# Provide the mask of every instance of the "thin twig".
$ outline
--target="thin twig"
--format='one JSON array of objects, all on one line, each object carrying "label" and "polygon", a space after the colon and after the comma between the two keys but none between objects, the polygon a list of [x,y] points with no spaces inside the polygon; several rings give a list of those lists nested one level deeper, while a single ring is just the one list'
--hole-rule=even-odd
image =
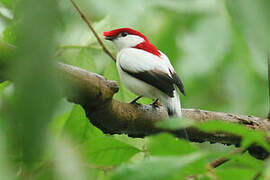
[{"label": "thin twig", "polygon": [[[222,157],[214,161],[209,164],[211,166],[209,167],[216,168],[230,160],[230,159],[226,157]],[[229,153],[231,155],[232,155],[244,152],[245,150],[241,148],[238,148],[234,150]]]},{"label": "thin twig", "polygon": [[116,61],[115,57],[112,54],[107,48],[100,38],[95,30],[88,19],[87,18],[86,16],[79,7],[74,1],[75,0],[69,0],[71,1],[73,5],[79,13],[81,16],[81,17],[86,23],[96,38],[98,42],[101,46],[103,50],[106,54],[112,58],[112,60]]},{"label": "thin twig", "polygon": [[211,163],[210,162],[210,166],[213,168],[216,168],[225,163],[230,160],[228,159],[230,158],[226,158],[222,157],[223,158],[220,158]]}]

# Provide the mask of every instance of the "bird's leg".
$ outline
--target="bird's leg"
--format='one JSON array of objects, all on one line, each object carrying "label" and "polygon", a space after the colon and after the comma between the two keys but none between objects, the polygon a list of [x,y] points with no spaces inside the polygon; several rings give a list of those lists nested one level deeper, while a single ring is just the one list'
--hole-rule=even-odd
[{"label": "bird's leg", "polygon": [[158,97],[156,100],[155,98],[155,100],[152,104],[153,107],[159,107],[160,105]]},{"label": "bird's leg", "polygon": [[141,96],[139,96],[130,102],[132,104],[137,104],[137,102],[135,102],[144,96],[139,95]]}]

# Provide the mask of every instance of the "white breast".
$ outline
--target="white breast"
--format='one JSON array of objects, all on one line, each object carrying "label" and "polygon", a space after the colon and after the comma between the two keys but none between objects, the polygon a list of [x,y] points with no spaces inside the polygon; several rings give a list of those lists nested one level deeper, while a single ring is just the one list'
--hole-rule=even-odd
[{"label": "white breast", "polygon": [[166,60],[162,60],[158,57],[148,52],[139,49],[131,48],[126,48],[124,49],[118,53],[117,58],[117,67],[119,74],[121,80],[128,89],[134,93],[139,96],[141,95],[152,99],[159,98],[162,96],[168,96],[156,88],[146,83],[145,82],[133,77],[127,73],[123,71],[120,65],[123,67],[136,71],[144,71],[151,70],[151,68],[157,68],[167,73],[169,73],[168,65]]},{"label": "white breast", "polygon": [[117,61],[117,67],[121,81],[127,88],[135,94],[139,96],[142,96],[147,97],[153,99],[157,98],[156,92],[159,91],[154,87],[138,79],[133,77],[127,73],[122,70],[119,64],[119,61]]},{"label": "white breast", "polygon": [[133,77],[121,69],[123,68],[127,71],[135,73],[138,72],[142,72],[146,71],[157,70],[168,74],[170,77],[171,75],[170,71],[174,72],[173,68],[169,60],[166,55],[162,53],[161,57],[156,56],[150,53],[143,50],[132,48],[125,48],[119,52],[117,56],[117,67],[120,77],[121,81],[126,85],[128,89],[137,95],[146,97],[154,99],[158,98],[167,109],[171,116],[181,117],[181,105],[180,101],[179,96],[176,90],[174,90],[174,97],[171,97],[166,94],[162,92],[158,89],[145,82]]}]

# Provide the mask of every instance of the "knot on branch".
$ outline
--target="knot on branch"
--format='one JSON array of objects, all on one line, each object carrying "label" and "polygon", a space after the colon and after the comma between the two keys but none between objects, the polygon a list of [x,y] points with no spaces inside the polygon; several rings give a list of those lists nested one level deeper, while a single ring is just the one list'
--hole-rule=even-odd
[{"label": "knot on branch", "polygon": [[112,91],[114,94],[118,92],[119,91],[119,87],[116,81],[111,80],[107,80],[108,86]]}]

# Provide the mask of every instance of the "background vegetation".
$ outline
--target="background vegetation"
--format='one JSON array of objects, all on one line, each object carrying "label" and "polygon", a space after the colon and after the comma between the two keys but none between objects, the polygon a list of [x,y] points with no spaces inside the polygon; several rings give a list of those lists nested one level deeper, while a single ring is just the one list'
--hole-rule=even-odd
[{"label": "background vegetation", "polygon": [[[48,0],[44,1],[32,0],[0,0],[0,62],[10,62],[10,67],[7,72],[13,80],[0,83],[0,179],[113,179],[117,180],[142,179],[185,179],[189,178],[204,179],[251,179],[258,173],[262,173],[259,179],[270,179],[269,162],[257,160],[247,153],[231,156],[232,160],[213,170],[207,164],[217,158],[227,155],[234,147],[208,143],[196,144],[177,139],[168,134],[160,134],[144,138],[130,138],[125,135],[106,135],[89,123],[82,108],[61,98],[62,84],[55,75],[54,68],[57,61],[71,64],[102,75],[109,79],[117,80],[120,86],[120,91],[114,98],[127,102],[136,97],[120,83],[114,63],[104,53],[89,30],[76,11],[69,0]],[[93,23],[95,28],[102,37],[102,32],[121,27],[131,27],[142,32],[162,51],[167,54],[184,83],[187,94],[181,100],[183,108],[197,108],[216,111],[221,111],[265,117],[268,112],[267,60],[270,44],[270,0],[157,0],[153,1],[135,0],[76,0]],[[230,131],[240,130],[246,141],[242,144],[243,148],[254,142],[262,144],[269,150],[269,146],[264,142],[260,135],[236,126],[228,126]],[[6,59],[3,43],[16,46],[16,52]],[[213,128],[220,129],[227,125],[216,123]],[[212,124],[205,124],[204,130],[212,130]],[[141,103],[151,103],[150,99],[142,99]],[[112,45],[108,43],[108,47],[114,52]]]}]

